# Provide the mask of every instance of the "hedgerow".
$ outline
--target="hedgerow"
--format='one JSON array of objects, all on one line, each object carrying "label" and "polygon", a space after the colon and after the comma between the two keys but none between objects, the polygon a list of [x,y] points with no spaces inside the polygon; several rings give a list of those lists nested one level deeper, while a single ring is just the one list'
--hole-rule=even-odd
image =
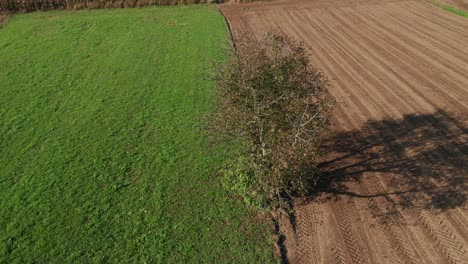
[{"label": "hedgerow", "polygon": [[231,188],[241,193],[246,201],[254,206],[279,205],[289,198],[306,195],[316,184],[320,176],[314,162],[320,153],[319,144],[329,122],[329,117],[334,105],[334,100],[328,91],[329,83],[322,73],[311,65],[305,46],[278,32],[270,32],[259,38],[244,33],[235,36],[236,47],[227,63],[215,65],[215,79],[217,83],[218,101],[217,109],[211,118],[209,130],[222,134],[224,138],[240,138],[248,143],[237,159],[228,161],[222,172]]}]

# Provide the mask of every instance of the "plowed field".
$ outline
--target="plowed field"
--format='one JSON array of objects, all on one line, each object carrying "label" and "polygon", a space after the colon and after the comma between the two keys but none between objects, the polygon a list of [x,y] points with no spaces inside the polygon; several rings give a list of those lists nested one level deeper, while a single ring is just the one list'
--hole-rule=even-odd
[{"label": "plowed field", "polygon": [[295,206],[295,248],[288,248],[291,262],[306,263],[468,263],[468,166],[468,19],[454,15],[424,1],[287,1],[223,6],[222,10],[234,32],[245,31],[260,33],[276,28],[304,42],[309,46],[312,62],[332,79],[332,92],[338,101],[333,122],[333,132],[323,145],[329,155],[319,164],[329,180],[318,195],[305,202],[297,202]]}]

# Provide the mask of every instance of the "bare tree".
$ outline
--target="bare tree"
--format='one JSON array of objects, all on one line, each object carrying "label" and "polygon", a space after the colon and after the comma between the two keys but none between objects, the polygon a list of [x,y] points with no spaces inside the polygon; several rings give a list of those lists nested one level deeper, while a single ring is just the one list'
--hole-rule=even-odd
[{"label": "bare tree", "polygon": [[211,123],[211,129],[231,137],[240,137],[248,142],[249,146],[243,153],[236,165],[232,163],[223,171],[235,179],[233,185],[242,182],[242,189],[249,196],[253,195],[269,202],[281,201],[283,197],[301,196],[314,186],[319,176],[314,164],[315,159],[319,153],[319,142],[327,126],[334,101],[328,91],[328,82],[321,72],[311,65],[304,44],[296,42],[284,34],[273,32],[258,38],[252,35],[242,34],[235,36],[236,49],[231,53],[228,63],[216,65],[215,71],[218,93],[218,106]]}]

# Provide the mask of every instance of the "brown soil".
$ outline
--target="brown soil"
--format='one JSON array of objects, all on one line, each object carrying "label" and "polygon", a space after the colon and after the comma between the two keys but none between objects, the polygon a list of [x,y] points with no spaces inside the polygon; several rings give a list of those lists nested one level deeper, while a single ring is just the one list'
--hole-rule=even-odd
[{"label": "brown soil", "polygon": [[332,78],[332,92],[337,100],[332,133],[323,146],[330,154],[319,164],[327,179],[319,192],[306,201],[295,201],[295,247],[286,250],[296,252],[294,260],[299,263],[468,263],[468,143],[468,20],[445,11],[424,1],[330,0],[289,0],[276,2],[221,6],[222,11],[226,16],[234,32],[245,31],[261,33],[271,29],[278,29],[306,43],[310,48],[312,62]]}]

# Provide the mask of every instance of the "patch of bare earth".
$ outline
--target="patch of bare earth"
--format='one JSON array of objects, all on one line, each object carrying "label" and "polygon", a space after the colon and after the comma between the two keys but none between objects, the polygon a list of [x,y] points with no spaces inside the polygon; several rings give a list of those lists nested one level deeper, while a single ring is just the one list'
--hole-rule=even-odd
[{"label": "patch of bare earth", "polygon": [[260,33],[276,28],[306,43],[310,48],[312,62],[332,79],[332,92],[337,100],[332,133],[323,146],[330,154],[319,164],[327,179],[319,193],[312,196],[306,201],[295,201],[295,230],[293,247],[286,250],[295,252],[293,261],[299,263],[468,263],[468,143],[468,20],[445,11],[424,1],[384,1],[366,0],[360,1],[291,0],[266,3],[221,6],[234,32],[245,31]]}]

